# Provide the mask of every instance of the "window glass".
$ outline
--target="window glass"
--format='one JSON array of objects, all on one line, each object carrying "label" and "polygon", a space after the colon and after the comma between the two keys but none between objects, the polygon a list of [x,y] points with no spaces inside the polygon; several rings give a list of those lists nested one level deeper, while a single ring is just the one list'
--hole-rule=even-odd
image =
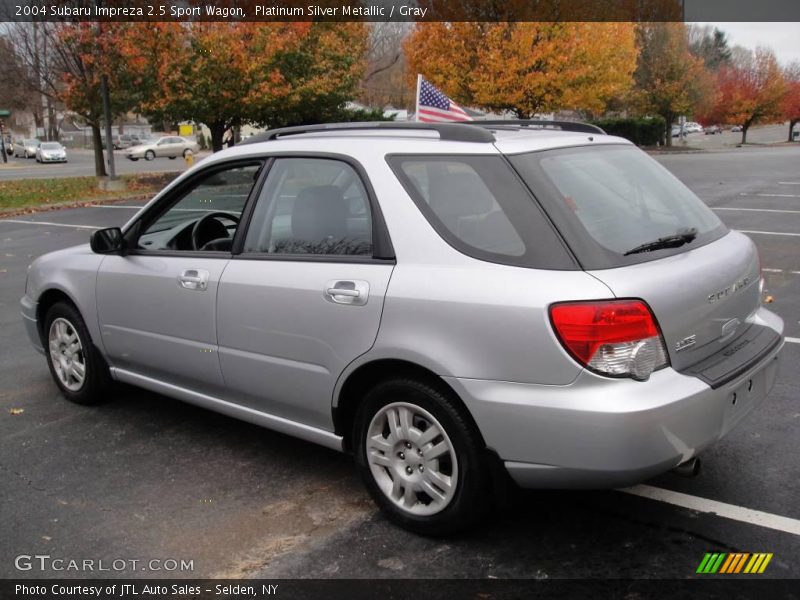
[{"label": "window glass", "polygon": [[262,163],[214,171],[203,177],[177,198],[171,205],[146,227],[138,242],[139,249],[158,250],[206,250],[229,251],[246,201],[255,182]]},{"label": "window glass", "polygon": [[422,198],[441,223],[450,233],[469,246],[481,251],[511,256],[522,256],[526,251],[525,244],[491,191],[474,166],[462,159],[432,161],[426,159],[417,161],[409,160],[403,162],[401,168],[419,191]]},{"label": "window glass", "polygon": [[368,197],[360,177],[348,164],[338,160],[303,158],[284,158],[275,160],[257,203],[245,241],[244,251],[250,253],[302,255],[372,255],[372,221]]},{"label": "window glass", "polygon": [[394,155],[386,159],[416,205],[439,235],[459,252],[478,259],[496,263],[542,269],[572,270],[577,268],[575,261],[553,228],[549,220],[514,171],[502,157],[495,155]]},{"label": "window glass", "polygon": [[[692,192],[662,166],[634,146],[610,146],[584,147],[511,156],[510,160],[537,196],[544,202],[584,264],[588,268],[610,268],[687,251],[721,236],[727,231],[715,214]],[[630,253],[633,249],[664,237],[678,235],[683,232],[693,232],[695,238],[685,245],[659,249],[652,252]]]}]

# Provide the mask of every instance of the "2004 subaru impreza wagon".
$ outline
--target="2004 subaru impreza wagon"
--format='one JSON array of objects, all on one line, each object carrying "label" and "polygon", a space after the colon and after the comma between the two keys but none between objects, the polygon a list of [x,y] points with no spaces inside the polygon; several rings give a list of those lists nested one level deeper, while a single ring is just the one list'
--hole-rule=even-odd
[{"label": "2004 subaru impreza wagon", "polygon": [[44,255],[31,265],[21,308],[30,339],[46,356],[53,378],[67,399],[86,404],[103,400],[111,380],[129,383],[343,451],[351,451],[372,497],[397,524],[422,533],[445,533],[471,524],[484,512],[491,496],[492,465],[501,465],[520,486],[534,488],[605,487],[632,484],[685,463],[728,432],[762,401],[775,381],[783,322],[761,305],[759,257],[750,238],[728,229],[699,199],[657,163],[628,142],[579,123],[329,125],[271,131],[203,161],[167,187],[123,227],[94,232],[90,244]]}]

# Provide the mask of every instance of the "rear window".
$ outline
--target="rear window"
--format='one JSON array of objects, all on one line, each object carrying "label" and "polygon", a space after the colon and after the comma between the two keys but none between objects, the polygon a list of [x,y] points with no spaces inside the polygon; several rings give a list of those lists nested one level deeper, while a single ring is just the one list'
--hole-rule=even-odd
[{"label": "rear window", "polygon": [[[552,218],[585,269],[611,268],[648,261],[687,251],[714,241],[727,233],[727,229],[711,210],[691,191],[656,161],[635,147],[606,145],[563,149],[510,156],[509,159]],[[680,246],[642,251],[642,246],[666,237],[687,233],[694,235],[692,240]]]},{"label": "rear window", "polygon": [[501,156],[492,155],[422,156],[395,155],[388,157],[388,162],[415,203],[441,237],[460,252],[478,259],[504,264],[535,268],[569,270],[578,268],[563,242],[554,231],[552,225],[518,177]]}]

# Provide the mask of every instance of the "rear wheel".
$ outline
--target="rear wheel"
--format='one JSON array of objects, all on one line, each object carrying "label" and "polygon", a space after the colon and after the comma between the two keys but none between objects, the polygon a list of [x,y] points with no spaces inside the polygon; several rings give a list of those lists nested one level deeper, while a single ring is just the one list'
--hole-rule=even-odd
[{"label": "rear wheel", "polygon": [[107,390],[111,382],[108,368],[99,352],[93,345],[84,321],[75,307],[66,302],[57,302],[46,312],[44,333],[50,372],[63,395],[70,401],[83,405],[95,404],[105,400]]},{"label": "rear wheel", "polygon": [[488,473],[482,456],[483,446],[481,439],[448,391],[427,383],[411,379],[397,379],[381,383],[368,392],[357,414],[355,430],[356,460],[361,475],[374,500],[394,523],[415,532],[430,535],[448,534],[467,528],[484,515],[491,497]]},{"label": "rear wheel", "polygon": [[144,158],[149,161],[150,161],[154,160],[155,156],[155,155],[154,151],[150,150],[149,150],[144,154]]}]

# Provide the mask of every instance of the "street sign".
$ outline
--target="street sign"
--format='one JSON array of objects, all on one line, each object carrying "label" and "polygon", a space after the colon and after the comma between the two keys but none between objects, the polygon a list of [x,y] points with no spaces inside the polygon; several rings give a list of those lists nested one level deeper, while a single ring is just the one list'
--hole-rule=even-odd
[{"label": "street sign", "polygon": [[10,117],[11,113],[11,111],[9,110],[4,110],[0,109],[0,118],[6,118]]}]

